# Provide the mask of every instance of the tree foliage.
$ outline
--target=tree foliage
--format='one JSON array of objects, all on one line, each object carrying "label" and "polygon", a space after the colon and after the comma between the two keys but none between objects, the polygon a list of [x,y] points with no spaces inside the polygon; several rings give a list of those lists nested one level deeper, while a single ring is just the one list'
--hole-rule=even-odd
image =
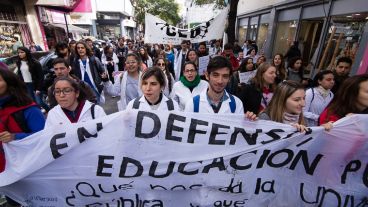
[{"label": "tree foliage", "polygon": [[194,3],[198,5],[211,4],[215,3],[215,7],[220,8],[227,6],[227,2],[231,3],[230,4],[229,12],[228,17],[228,28],[227,26],[226,32],[228,36],[228,42],[230,43],[234,43],[235,39],[235,27],[237,11],[237,7],[239,2],[239,0],[193,0]]},{"label": "tree foliage", "polygon": [[175,1],[171,0],[130,0],[135,10],[135,18],[138,24],[140,24],[144,25],[144,21],[145,15],[146,12],[151,14],[157,16],[170,24],[175,25],[180,21],[180,18],[178,13],[179,9],[179,6]]}]

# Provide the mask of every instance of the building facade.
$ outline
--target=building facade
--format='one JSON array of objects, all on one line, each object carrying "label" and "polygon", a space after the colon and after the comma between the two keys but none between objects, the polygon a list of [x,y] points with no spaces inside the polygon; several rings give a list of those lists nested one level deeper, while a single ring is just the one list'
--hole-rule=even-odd
[{"label": "building facade", "polygon": [[352,74],[355,74],[364,58],[364,50],[367,46],[367,40],[366,36],[368,28],[367,24],[368,20],[368,9],[366,0],[285,0],[240,0],[238,5],[237,24],[237,29],[236,33],[240,43],[248,39],[256,41],[258,47],[265,55],[269,59],[278,53],[285,54],[294,41],[298,41],[304,63],[313,75],[316,71],[334,67],[336,60],[342,56],[348,56],[354,60]]}]

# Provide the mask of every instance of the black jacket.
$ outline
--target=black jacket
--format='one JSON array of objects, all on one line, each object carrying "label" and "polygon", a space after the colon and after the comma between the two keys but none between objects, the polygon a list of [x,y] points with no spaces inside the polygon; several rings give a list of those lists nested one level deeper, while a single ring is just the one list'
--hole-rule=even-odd
[{"label": "black jacket", "polygon": [[[99,59],[93,56],[89,57],[89,65],[91,72],[92,76],[94,83],[97,88],[98,92],[101,93],[103,89],[102,81],[100,76],[105,70],[102,64]],[[72,64],[72,74],[73,74],[77,77],[82,80],[82,73],[79,62],[79,58],[75,58],[75,59]]]},{"label": "black jacket", "polygon": [[244,84],[246,85],[242,85],[240,91],[237,95],[242,102],[243,103],[244,111],[245,112],[250,111],[254,113],[254,114],[258,114],[262,99],[262,91],[259,89],[253,84]]},{"label": "black jacket", "polygon": [[[41,91],[43,86],[44,77],[42,67],[40,63],[36,60],[35,59],[31,67],[29,64],[28,64],[32,79],[32,83],[35,91],[36,90]],[[20,68],[21,64],[21,62],[20,60],[16,62],[18,68],[17,75],[24,81]]]}]

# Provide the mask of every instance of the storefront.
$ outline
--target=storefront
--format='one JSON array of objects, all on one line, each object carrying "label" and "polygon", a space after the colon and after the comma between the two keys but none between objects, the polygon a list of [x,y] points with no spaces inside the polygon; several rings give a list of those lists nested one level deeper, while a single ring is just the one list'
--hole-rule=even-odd
[{"label": "storefront", "polygon": [[361,41],[368,19],[368,9],[366,0],[357,0],[353,1],[345,0],[332,0],[328,1],[306,0],[301,1],[280,1],[274,5],[267,6],[263,9],[253,11],[246,14],[242,14],[238,16],[238,38],[241,42],[247,39],[255,40],[259,48],[264,50],[266,56],[269,58],[278,53],[285,54],[294,41],[298,41],[304,64],[308,69],[313,70],[312,75],[315,71],[333,68],[337,59],[342,56],[348,56],[357,64],[361,61],[362,54],[358,54],[360,47],[366,47],[366,43],[362,46]]},{"label": "storefront", "polygon": [[29,46],[32,40],[32,39],[26,20],[24,19],[25,13],[23,9],[22,1],[5,1],[0,3],[0,57],[8,57],[14,55],[16,52],[16,47],[22,45]]}]

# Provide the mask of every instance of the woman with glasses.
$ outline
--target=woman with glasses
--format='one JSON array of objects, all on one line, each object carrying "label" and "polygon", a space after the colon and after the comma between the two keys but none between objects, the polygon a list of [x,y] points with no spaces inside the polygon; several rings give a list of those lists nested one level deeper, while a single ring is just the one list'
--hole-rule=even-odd
[{"label": "woman with glasses", "polygon": [[130,101],[127,106],[127,109],[154,110],[162,110],[167,111],[178,110],[179,108],[178,104],[170,98],[168,98],[162,93],[166,85],[166,76],[161,69],[157,67],[152,67],[154,68],[150,68],[145,72],[144,72],[141,78],[141,85],[140,85],[143,95],[143,96],[135,98],[135,99]]},{"label": "woman with glasses", "polygon": [[157,58],[155,62],[155,66],[161,69],[163,72],[165,76],[165,80],[167,84],[166,85],[164,89],[164,95],[168,97],[169,97],[173,87],[173,85],[175,82],[175,81],[172,75],[169,71],[168,69],[168,65],[167,61],[163,58]]},{"label": "woman with glasses", "polygon": [[104,87],[106,88],[106,92],[112,96],[119,96],[120,94],[120,99],[117,103],[119,111],[124,110],[129,102],[134,99],[141,96],[142,94],[140,87],[140,79],[142,74],[141,71],[141,60],[137,54],[133,53],[129,53],[126,58],[125,67],[125,71],[115,76],[114,79],[115,83],[113,85],[108,79],[107,74],[103,74],[102,78],[104,82]]},{"label": "woman with glasses", "polygon": [[176,82],[173,86],[173,89],[171,95],[172,99],[174,99],[179,104],[180,110],[184,110],[186,102],[188,101],[192,101],[194,96],[195,96],[199,95],[202,91],[207,89],[208,87],[208,83],[200,78],[196,64],[193,62],[186,62],[184,65],[183,76],[180,77],[180,81]]},{"label": "woman with glasses", "polygon": [[79,84],[74,80],[68,77],[60,77],[55,79],[54,83],[51,89],[56,100],[58,105],[49,111],[45,126],[45,128],[50,127],[59,126],[86,121],[105,116],[106,115],[103,108],[90,102],[86,100],[86,96],[80,88]]}]

